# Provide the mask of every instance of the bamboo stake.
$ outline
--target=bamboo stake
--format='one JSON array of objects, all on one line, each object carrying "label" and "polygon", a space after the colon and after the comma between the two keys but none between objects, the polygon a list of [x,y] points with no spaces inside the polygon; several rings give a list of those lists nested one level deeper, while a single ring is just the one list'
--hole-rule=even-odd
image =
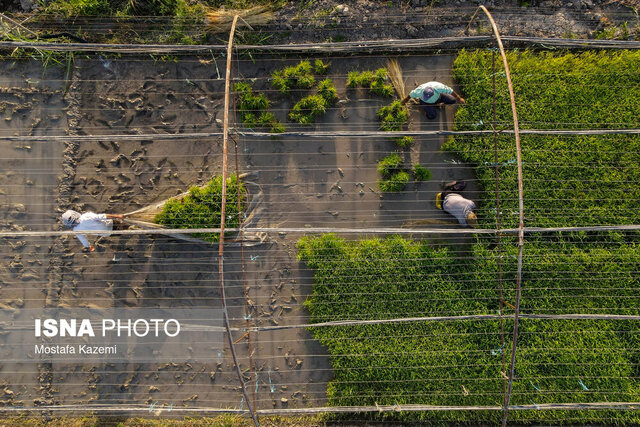
[{"label": "bamboo stake", "polygon": [[519,221],[518,234],[518,251],[517,264],[515,313],[511,354],[511,361],[509,379],[507,393],[504,405],[503,427],[507,425],[508,414],[512,390],[515,371],[516,351],[521,294],[523,256],[524,234],[524,219],[522,158],[519,129],[515,98],[508,62],[504,48],[498,29],[492,16],[488,10],[482,4],[478,8],[485,13],[491,24],[503,61],[511,103],[514,126],[514,132],[516,147],[518,186]]},{"label": "bamboo stake", "polygon": [[255,426],[260,427],[254,411],[253,406],[246,390],[245,382],[238,361],[231,330],[226,302],[224,279],[224,237],[226,217],[226,197],[227,163],[229,124],[230,88],[231,65],[233,40],[238,17],[236,14],[233,19],[228,42],[225,84],[223,125],[223,147],[221,215],[218,260],[221,300],[226,331],[237,375],[247,407]]}]

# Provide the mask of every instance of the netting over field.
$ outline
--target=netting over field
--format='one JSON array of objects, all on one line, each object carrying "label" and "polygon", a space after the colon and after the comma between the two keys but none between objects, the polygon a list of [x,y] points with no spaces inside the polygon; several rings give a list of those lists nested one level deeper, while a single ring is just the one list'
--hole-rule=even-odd
[{"label": "netting over field", "polygon": [[[179,56],[175,62],[155,62],[137,57],[82,59],[75,63],[67,91],[63,71],[26,61],[7,66],[0,83],[11,89],[0,94],[7,116],[0,140],[0,196],[7,205],[0,222],[1,296],[6,309],[57,307],[226,308],[234,347],[250,403],[241,392],[229,345],[218,362],[101,364],[5,362],[0,367],[5,393],[2,410],[21,412],[150,413],[164,417],[225,412],[246,414],[248,402],[261,415],[273,413],[337,412],[335,419],[495,422],[502,420],[508,393],[510,422],[637,423],[639,405],[640,235],[638,217],[640,147],[637,135],[524,135],[522,141],[525,227],[577,227],[569,231],[527,230],[521,271],[518,265],[518,241],[512,229],[518,226],[517,160],[512,135],[498,131],[512,127],[510,103],[499,54],[485,48],[398,58],[407,90],[432,79],[450,85],[466,99],[466,105],[439,109],[436,121],[427,121],[421,109],[391,104],[398,97],[383,88],[392,81],[379,70],[387,66],[387,56],[333,56],[274,58],[262,51],[233,56],[237,118],[231,120],[227,173],[242,177],[240,199],[228,198],[231,232],[221,252],[216,242],[197,244],[170,238],[185,228],[220,233],[221,177],[207,194],[193,193],[187,204],[172,207],[168,231],[124,230],[105,237],[89,236],[97,252],[83,252],[74,236],[59,232],[57,212],[72,208],[102,212],[129,212],[203,184],[222,173],[223,57]],[[636,51],[555,52],[509,51],[508,56],[522,129],[638,129],[640,56]],[[450,180],[466,180],[465,196],[478,203],[479,230],[467,230],[435,206],[435,194]],[[519,322],[512,393],[507,392],[515,320]],[[267,235],[250,246],[238,229]],[[388,112],[396,133],[379,133]],[[206,213],[190,204],[201,195],[208,205]],[[521,300],[516,302],[517,280],[521,280]],[[38,142],[40,135],[61,137]],[[27,138],[15,143],[14,132]]]}]

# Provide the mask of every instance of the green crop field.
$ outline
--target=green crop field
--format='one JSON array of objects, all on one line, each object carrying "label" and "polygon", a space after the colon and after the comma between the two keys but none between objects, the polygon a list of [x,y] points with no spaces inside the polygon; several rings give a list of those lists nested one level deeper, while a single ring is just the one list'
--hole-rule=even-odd
[{"label": "green crop field", "polygon": [[[416,241],[397,237],[350,242],[329,234],[300,240],[299,256],[315,273],[314,291],[306,303],[313,323],[331,320],[484,314],[499,313],[498,263],[500,259],[504,288],[504,300],[513,305],[517,251],[514,238],[503,238],[500,253],[494,237],[479,237],[468,243]],[[317,339],[329,348],[335,377],[328,387],[329,405],[421,404],[466,406],[477,405],[501,406],[503,399],[503,356],[509,363],[512,320],[505,320],[506,346],[501,345],[500,320],[417,322],[377,325],[310,328]],[[638,224],[640,137],[613,134],[607,136],[526,136],[522,139],[525,199],[525,226],[566,226]],[[545,320],[521,319],[512,405],[535,405],[549,403],[640,402],[640,336],[637,320]],[[640,314],[639,284],[640,238],[637,232],[582,232],[527,235],[524,250],[521,312],[527,314]],[[581,54],[513,52],[509,55],[522,129],[560,128],[569,129],[640,127],[639,52],[585,52]],[[492,53],[488,51],[462,51],[455,62],[454,75],[468,103],[456,113],[456,129],[492,129]],[[496,227],[494,136],[453,137],[444,147],[475,166],[482,193],[479,199],[480,227]],[[502,227],[517,226],[517,191],[514,136],[498,137],[498,165]],[[637,411],[513,411],[508,415],[512,422],[595,423],[639,423]],[[384,417],[471,422],[500,420],[502,413],[457,411],[392,414]],[[496,56],[496,69],[498,129],[510,125],[511,111],[500,57]],[[514,311],[505,305],[505,315]]]}]

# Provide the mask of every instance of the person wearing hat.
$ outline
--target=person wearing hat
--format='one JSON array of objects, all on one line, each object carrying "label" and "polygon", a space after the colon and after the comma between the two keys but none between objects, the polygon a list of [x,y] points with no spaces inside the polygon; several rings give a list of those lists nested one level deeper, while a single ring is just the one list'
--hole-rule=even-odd
[{"label": "person wearing hat", "polygon": [[475,228],[477,225],[477,217],[474,211],[476,207],[474,202],[465,198],[457,192],[465,188],[465,183],[454,182],[446,185],[444,191],[436,195],[436,207],[445,211],[455,217],[461,225]]},{"label": "person wearing hat", "polygon": [[401,101],[404,106],[410,99],[416,99],[419,103],[424,108],[427,118],[432,120],[437,117],[437,113],[436,106],[439,104],[454,104],[458,102],[461,104],[465,104],[465,100],[452,89],[448,86],[436,81],[433,81],[422,84],[413,90]]},{"label": "person wearing hat", "polygon": [[[113,219],[123,219],[125,215],[98,214],[91,212],[87,212],[83,214],[73,210],[67,210],[62,216],[62,221],[64,226],[75,231],[103,231],[108,232],[113,230]],[[86,235],[78,234],[77,237],[85,248],[89,248],[92,253],[95,249],[89,242]]]}]

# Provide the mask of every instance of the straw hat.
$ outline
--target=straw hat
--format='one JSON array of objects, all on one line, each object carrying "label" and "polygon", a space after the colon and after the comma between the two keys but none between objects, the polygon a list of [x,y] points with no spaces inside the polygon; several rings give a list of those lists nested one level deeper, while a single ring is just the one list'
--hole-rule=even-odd
[{"label": "straw hat", "polygon": [[466,216],[466,220],[468,225],[473,228],[477,227],[477,217],[475,213],[473,212],[469,212]]}]

